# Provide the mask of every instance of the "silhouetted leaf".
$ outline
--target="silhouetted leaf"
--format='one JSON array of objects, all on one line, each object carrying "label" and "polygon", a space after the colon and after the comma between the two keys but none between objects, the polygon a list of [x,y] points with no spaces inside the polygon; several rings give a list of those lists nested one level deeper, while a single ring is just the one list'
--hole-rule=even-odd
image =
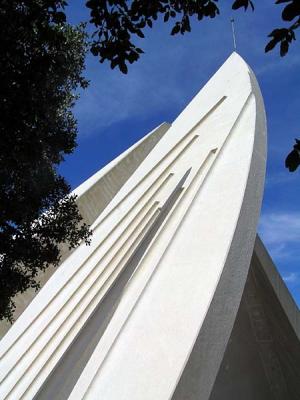
[{"label": "silhouetted leaf", "polygon": [[128,73],[128,69],[124,61],[120,62],[119,63],[119,68],[122,73],[126,74]]},{"label": "silhouetted leaf", "polygon": [[249,4],[249,0],[235,0],[235,1],[232,6],[233,7],[231,8],[235,10],[240,8],[243,7],[245,8],[245,11],[247,9]]},{"label": "silhouetted leaf", "polygon": [[114,69],[118,64],[118,59],[113,59],[111,62],[111,69]]},{"label": "silhouetted leaf", "polygon": [[141,30],[137,30],[136,33],[139,37],[144,38],[145,37]]},{"label": "silhouetted leaf", "polygon": [[180,26],[177,22],[176,24],[173,28],[171,32],[171,35],[174,35],[180,32],[181,27]]},{"label": "silhouetted leaf", "polygon": [[92,8],[92,9],[97,7],[98,5],[98,0],[90,0],[86,2],[86,7],[91,8]]},{"label": "silhouetted leaf", "polygon": [[[195,0],[191,1],[181,0],[170,1],[166,0],[144,1],[135,0],[131,1],[125,0],[104,1],[96,0],[89,0],[86,5],[90,8],[91,18],[90,22],[95,25],[96,29],[93,35],[93,45],[90,47],[93,54],[99,57],[100,62],[120,57],[120,59],[126,59],[131,50],[135,48],[134,37],[139,37],[144,38],[144,34],[143,29],[147,26],[152,28],[159,15],[163,18],[164,22],[168,22],[170,18],[181,17],[181,21],[177,21],[171,30],[171,35],[175,35],[179,33],[183,34],[191,31],[191,25],[189,19],[195,16],[199,21],[206,17],[214,18],[219,14],[219,10],[217,6],[218,0]],[[296,39],[294,31],[299,27],[296,23],[294,26],[280,29],[276,29],[269,35],[271,39],[265,48],[266,53],[271,50],[280,42],[284,42],[281,46],[281,54],[284,55],[289,48],[285,42],[289,43]],[[275,4],[287,4],[284,11],[283,16],[288,19],[297,14],[300,6],[300,0],[277,0]],[[241,8],[254,10],[254,1],[250,0],[234,0],[232,6],[234,10]],[[133,58],[132,56],[129,61],[132,62]]]},{"label": "silhouetted leaf", "polygon": [[66,22],[66,16],[64,12],[55,12],[53,15],[53,22],[58,24]]},{"label": "silhouetted leaf", "polygon": [[295,18],[299,16],[300,12],[300,4],[299,0],[295,1],[285,7],[282,13],[282,19],[285,21],[291,21]]},{"label": "silhouetted leaf", "polygon": [[285,40],[281,42],[280,47],[280,54],[282,57],[286,55],[288,52],[289,47],[289,43]]},{"label": "silhouetted leaf", "polygon": [[288,29],[284,28],[280,29],[276,29],[271,32],[268,36],[269,37],[273,37],[277,39],[277,40],[281,40],[285,38],[288,33]]},{"label": "silhouetted leaf", "polygon": [[300,158],[299,154],[297,150],[293,149],[288,155],[286,158],[285,163],[285,167],[288,168],[290,172],[293,172],[299,167],[300,163]]},{"label": "silhouetted leaf", "polygon": [[277,45],[278,41],[279,40],[273,39],[266,45],[265,50],[265,52],[267,52],[271,50]]}]

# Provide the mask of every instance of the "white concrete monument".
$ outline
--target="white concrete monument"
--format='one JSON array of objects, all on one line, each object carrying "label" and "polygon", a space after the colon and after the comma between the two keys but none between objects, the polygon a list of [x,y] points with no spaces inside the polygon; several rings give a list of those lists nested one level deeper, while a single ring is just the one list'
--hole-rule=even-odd
[{"label": "white concrete monument", "polygon": [[0,400],[46,399],[93,400],[277,400],[300,399],[300,323],[299,312],[256,233],[264,182],[266,158],[266,127],[263,100],[253,73],[239,55],[233,53],[225,63],[171,125],[163,124],[85,182],[75,191],[80,209],[86,221],[91,224],[94,232],[91,246],[82,245],[68,256],[47,281],[30,303],[27,296],[19,298],[17,314],[21,314],[0,342]]}]

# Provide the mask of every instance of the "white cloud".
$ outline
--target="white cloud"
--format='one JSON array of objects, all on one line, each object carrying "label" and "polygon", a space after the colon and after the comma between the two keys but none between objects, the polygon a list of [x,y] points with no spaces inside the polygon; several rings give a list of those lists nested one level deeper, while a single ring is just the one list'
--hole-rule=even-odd
[{"label": "white cloud", "polygon": [[276,245],[291,243],[299,243],[300,248],[300,213],[268,213],[261,216],[259,227],[259,231],[265,243],[271,245],[278,244]]},{"label": "white cloud", "polygon": [[[229,52],[224,49],[216,54],[212,52],[205,52],[205,40],[200,41],[196,31],[204,32],[200,25],[195,26],[194,33],[190,35],[174,37],[170,36],[170,26],[158,25],[155,30],[146,32],[146,39],[142,41],[141,46],[145,51],[138,62],[129,66],[129,71],[127,75],[121,74],[117,67],[113,72],[107,64],[100,64],[95,57],[89,56],[87,60],[87,78],[91,80],[89,88],[83,92],[75,108],[75,113],[79,123],[79,132],[83,135],[94,133],[127,119],[147,118],[156,114],[166,114],[170,109],[175,117],[207,81],[207,78],[215,72],[217,59],[220,66],[227,57]],[[210,41],[219,42],[219,32],[205,27],[210,33]]]},{"label": "white cloud", "polygon": [[295,284],[299,282],[300,280],[300,274],[298,273],[292,272],[288,274],[284,276],[283,275],[283,280],[287,283],[291,284]]},{"label": "white cloud", "polygon": [[266,213],[261,216],[258,228],[258,231],[270,254],[276,263],[285,260],[290,262],[300,258],[300,213],[282,213]]},{"label": "white cloud", "polygon": [[258,231],[282,277],[285,283],[293,295],[297,303],[299,304],[300,271],[299,265],[300,255],[300,213],[264,213],[261,218]]},{"label": "white cloud", "polygon": [[[300,63],[300,56],[297,54],[289,54],[288,57],[284,58],[280,58],[274,59],[257,68],[256,73],[259,77],[259,75],[274,73],[282,73],[284,70],[286,74],[288,70],[295,69],[299,67]],[[276,48],[275,52],[278,51]]]},{"label": "white cloud", "polygon": [[[148,63],[144,62],[142,58],[136,65],[131,65],[128,75],[124,76],[117,69],[113,71],[102,68],[98,63],[93,69],[91,83],[90,87],[81,96],[75,110],[78,119],[81,134],[88,134],[98,129],[104,128],[128,119],[143,118],[153,115],[158,112],[164,113],[169,109],[175,109],[179,111],[190,99],[188,93],[190,92],[184,87],[180,74],[180,70],[184,63],[187,56],[183,50],[185,48],[181,47],[171,52],[166,50],[163,57],[159,60],[152,56]],[[167,66],[174,63],[175,53],[179,57],[176,68],[167,69]],[[201,71],[203,83],[207,75]],[[94,64],[95,60],[89,61]],[[197,87],[195,92],[201,87]]]},{"label": "white cloud", "polygon": [[271,187],[279,185],[287,184],[287,183],[291,184],[295,182],[296,183],[298,184],[299,179],[299,175],[296,173],[291,174],[288,170],[284,170],[276,173],[268,174],[267,174],[265,183],[267,187]]}]

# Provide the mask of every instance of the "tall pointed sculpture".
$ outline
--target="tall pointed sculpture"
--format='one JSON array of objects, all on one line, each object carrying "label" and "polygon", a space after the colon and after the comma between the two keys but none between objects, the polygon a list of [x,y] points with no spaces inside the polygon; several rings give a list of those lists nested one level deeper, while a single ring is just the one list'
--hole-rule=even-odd
[{"label": "tall pointed sculpture", "polygon": [[[0,399],[53,399],[154,400],[285,399],[296,399],[299,392],[299,356],[284,358],[291,347],[299,351],[299,313],[287,294],[282,294],[283,285],[258,238],[255,243],[257,222],[262,198],[266,157],[266,128],[263,102],[254,74],[237,54],[233,54],[171,125],[164,124],[87,181],[74,192],[79,195],[78,204],[86,220],[91,223],[94,232],[91,246],[82,245],[66,258],[0,342]],[[269,312],[281,312],[280,322],[273,318],[289,340],[289,345],[281,344],[282,355],[278,356],[272,327],[264,318],[265,301],[264,293],[257,282],[265,284],[273,302]],[[241,371],[242,360],[234,355],[238,348],[247,360],[254,350],[258,353],[257,366],[252,364],[252,376],[245,366],[242,378],[235,384],[232,374]],[[282,359],[291,364],[283,372]],[[265,378],[255,376],[260,367]],[[245,335],[240,335],[241,327],[245,328]]]}]

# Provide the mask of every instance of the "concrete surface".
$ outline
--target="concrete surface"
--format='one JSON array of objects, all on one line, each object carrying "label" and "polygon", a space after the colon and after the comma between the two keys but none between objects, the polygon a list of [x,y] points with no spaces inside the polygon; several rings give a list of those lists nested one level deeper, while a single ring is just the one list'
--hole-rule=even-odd
[{"label": "concrete surface", "polygon": [[[0,400],[40,399],[168,400],[268,399],[280,399],[298,395],[298,358],[291,353],[299,350],[299,314],[260,241],[256,239],[255,252],[249,269],[254,246],[264,180],[266,156],[266,131],[263,101],[254,75],[247,64],[234,52],[220,69],[172,124],[160,127],[76,189],[81,210],[86,221],[91,222],[94,233],[91,246],[82,245],[66,258],[0,342]],[[280,329],[284,333],[280,339],[269,340]],[[266,328],[268,317],[274,322]],[[248,398],[240,396],[246,390]],[[242,364],[240,354],[246,359]]]},{"label": "concrete surface", "polygon": [[298,309],[263,245],[258,236],[257,237],[249,273],[234,327],[229,340],[224,357],[209,400],[295,400],[300,399],[300,332],[299,328],[300,314]]},{"label": "concrete surface", "polygon": [[[88,179],[71,193],[77,195],[77,203],[84,222],[91,225],[111,200],[124,184],[146,156],[153,148],[169,128],[170,124],[164,123],[149,133],[123,153]],[[29,288],[27,291],[16,296],[14,300],[16,305],[14,313],[14,319],[16,320],[36,295],[37,291]],[[49,267],[46,271],[39,273],[39,281],[42,288],[58,267]],[[1,339],[10,328],[12,324],[3,319],[0,323],[0,337]],[[71,253],[67,245],[61,246],[61,264]]]}]

